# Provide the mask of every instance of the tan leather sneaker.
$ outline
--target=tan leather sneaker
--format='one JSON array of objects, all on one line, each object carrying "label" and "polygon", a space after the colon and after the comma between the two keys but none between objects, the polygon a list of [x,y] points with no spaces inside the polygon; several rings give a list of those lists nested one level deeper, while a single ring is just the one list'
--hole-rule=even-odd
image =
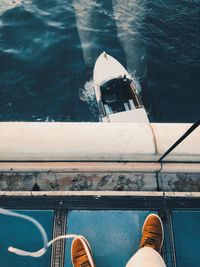
[{"label": "tan leather sneaker", "polygon": [[88,242],[83,236],[79,236],[79,238],[75,238],[72,242],[71,249],[71,256],[72,262],[74,267],[95,267],[94,261],[92,255],[92,251],[90,246]]},{"label": "tan leather sneaker", "polygon": [[154,249],[160,253],[162,247],[164,236],[163,225],[161,220],[159,216],[155,214],[152,214],[148,215],[143,225],[142,231],[142,235],[140,244],[139,248],[145,247],[146,246],[150,247]]}]

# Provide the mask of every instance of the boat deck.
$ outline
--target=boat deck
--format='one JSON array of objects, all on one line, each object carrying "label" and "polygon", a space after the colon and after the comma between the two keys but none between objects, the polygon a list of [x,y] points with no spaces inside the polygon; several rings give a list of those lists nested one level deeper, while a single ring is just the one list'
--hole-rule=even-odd
[{"label": "boat deck", "polygon": [[[127,79],[119,78],[108,81],[100,87],[101,92],[103,105],[107,105],[111,108],[111,113],[122,112],[124,111],[133,109],[140,106],[140,103],[138,102],[136,97],[132,90],[131,85],[131,81]],[[132,101],[132,107],[129,101]]]}]

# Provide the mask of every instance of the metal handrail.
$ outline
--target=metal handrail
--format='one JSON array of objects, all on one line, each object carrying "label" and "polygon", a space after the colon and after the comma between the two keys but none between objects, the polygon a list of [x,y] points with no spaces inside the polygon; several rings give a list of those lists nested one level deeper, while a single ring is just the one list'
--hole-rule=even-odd
[{"label": "metal handrail", "polygon": [[173,150],[186,138],[200,125],[200,118],[184,133],[167,151],[159,158],[158,162],[160,162]]}]

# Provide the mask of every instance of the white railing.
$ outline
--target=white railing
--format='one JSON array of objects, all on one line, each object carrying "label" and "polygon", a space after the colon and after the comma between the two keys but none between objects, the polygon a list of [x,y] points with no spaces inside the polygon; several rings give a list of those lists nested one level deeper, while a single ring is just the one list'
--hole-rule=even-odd
[{"label": "white railing", "polygon": [[[164,124],[153,123],[149,124],[129,123],[60,123],[10,122],[0,122],[0,161],[105,161],[153,161],[157,161],[168,149],[189,128],[192,124]],[[200,129],[198,128],[165,158],[165,161],[184,162],[200,162]]]}]

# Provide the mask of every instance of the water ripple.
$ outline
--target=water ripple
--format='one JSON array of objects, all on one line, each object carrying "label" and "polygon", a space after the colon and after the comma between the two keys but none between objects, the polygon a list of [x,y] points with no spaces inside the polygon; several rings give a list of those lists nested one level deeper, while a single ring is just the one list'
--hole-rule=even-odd
[{"label": "water ripple", "polygon": [[141,83],[143,100],[152,121],[174,122],[181,121],[193,121],[200,112],[199,103],[200,93],[199,89],[200,79],[200,26],[199,22],[200,6],[200,0],[134,0],[130,1],[120,0],[104,1],[90,0],[51,0],[47,1],[37,0],[0,0],[0,7],[0,120],[13,120],[84,121],[98,121],[98,117],[92,83],[92,71],[94,63],[99,54],[105,50],[120,61],[132,73],[140,79]]}]

